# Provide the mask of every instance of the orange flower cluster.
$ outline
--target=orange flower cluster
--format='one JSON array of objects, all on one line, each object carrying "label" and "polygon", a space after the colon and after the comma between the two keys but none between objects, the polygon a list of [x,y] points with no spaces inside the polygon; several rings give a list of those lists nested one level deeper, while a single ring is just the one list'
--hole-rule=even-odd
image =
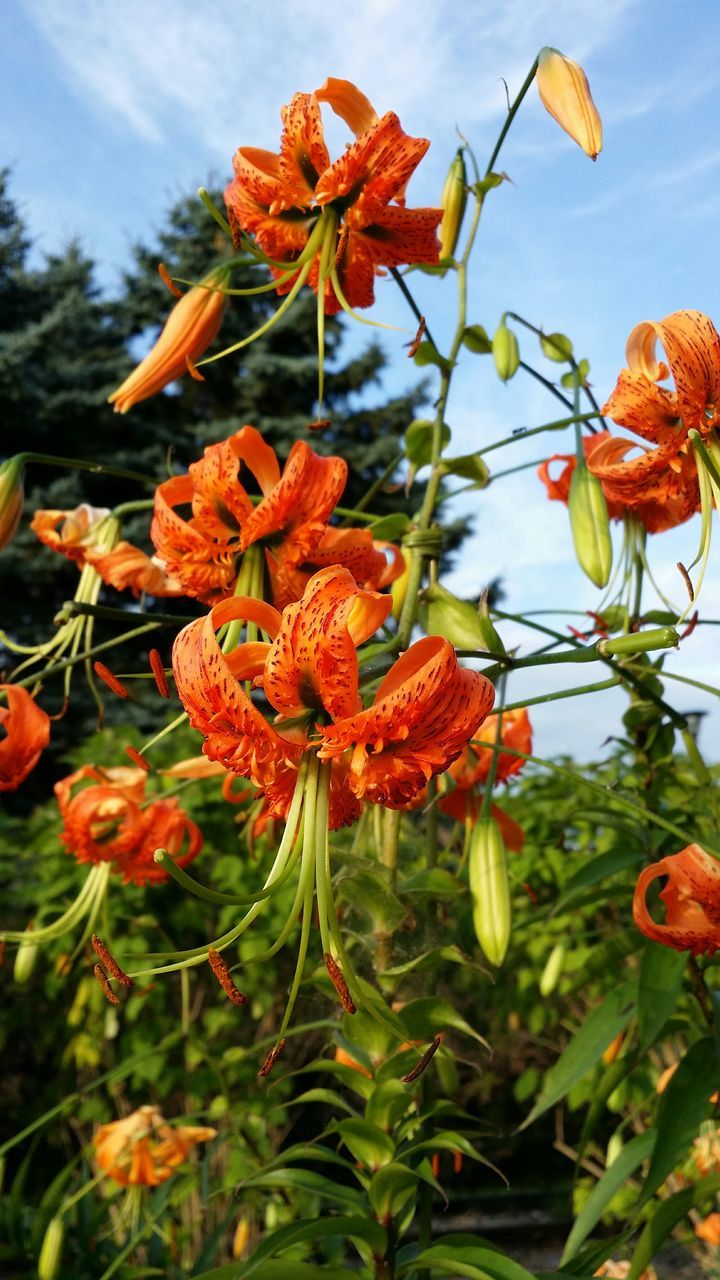
[{"label": "orange flower cluster", "polygon": [[[185,628],[174,643],[173,666],[177,689],[192,725],[205,736],[204,753],[239,776],[248,778],[266,794],[270,816],[286,817],[303,754],[314,749],[321,761],[331,761],[330,828],[354,822],[363,800],[402,809],[420,793],[430,777],[447,769],[491,709],[495,691],[483,675],[460,668],[451,644],[435,636],[414,643],[383,678],[370,708],[361,709],[356,648],[372,635],[391,610],[391,597],[359,588],[349,571],[336,565],[312,575],[300,601],[286,607],[282,615],[266,603],[243,597],[228,599]],[[215,635],[216,628],[238,619],[255,623],[271,638],[271,643],[246,642],[229,654],[222,654]],[[277,727],[272,726],[245,693],[242,681],[253,680],[278,715]]]},{"label": "orange flower cluster", "polygon": [[[617,385],[601,412],[648,443],[644,444],[602,432],[583,440],[588,468],[601,481],[611,518],[621,519],[625,513],[636,516],[652,534],[677,526],[691,517],[700,507],[700,493],[696,463],[688,436],[693,429],[709,440],[720,423],[720,336],[709,318],[696,310],[677,311],[660,322],[643,322],[634,328],[627,341],[628,367],[620,372]],[[576,459],[570,455],[554,455],[538,470],[551,498],[566,502]],[[548,473],[551,462],[563,462],[563,471],[553,480]],[[655,347],[659,340],[668,361],[655,358]],[[674,390],[658,385],[672,375]],[[628,457],[638,447],[641,456]]]},{"label": "orange flower cluster", "polygon": [[[695,957],[704,954],[713,955],[720,947],[720,863],[694,843],[677,854],[666,857],[644,869],[638,879],[633,900],[633,913],[636,925],[648,937],[677,951],[690,950]],[[647,904],[647,892],[654,880],[667,876],[667,883],[660,894],[665,910],[665,924],[659,924],[652,919]]]},{"label": "orange flower cluster", "polygon": [[173,1128],[165,1121],[158,1107],[147,1105],[139,1108],[124,1119],[101,1125],[96,1130],[92,1140],[98,1167],[105,1175],[122,1186],[142,1186],[155,1187],[168,1180],[178,1166],[185,1162],[195,1145],[216,1137],[217,1130],[204,1126],[180,1126]]},{"label": "orange flower cluster", "polygon": [[[316,292],[322,287],[325,314],[335,314],[345,302],[351,307],[368,307],[374,302],[374,278],[384,268],[409,263],[437,264],[440,249],[436,232],[444,211],[439,208],[406,209],[404,189],[429,145],[428,140],[408,137],[393,111],[379,117],[366,97],[351,82],[330,78],[314,93],[297,93],[282,111],[283,130],[279,155],[252,147],[240,147],[233,158],[235,176],[224,193],[234,241],[241,248],[249,232],[269,258],[281,261],[270,269],[281,279],[277,293],[289,293],[299,277],[285,268],[310,256],[308,282]],[[339,159],[332,163],[324,139],[320,103],[327,103],[356,137]],[[327,235],[321,234],[314,252],[312,239],[324,218]]]},{"label": "orange flower cluster", "polygon": [[[157,487],[151,536],[163,565],[185,594],[214,605],[233,592],[242,555],[253,544],[263,546],[273,602],[279,608],[299,599],[314,569],[337,563],[348,568],[358,584],[378,589],[388,585],[403,569],[402,557],[395,550],[390,564],[367,528],[329,528],[328,521],[345,487],[348,466],[340,457],[321,457],[302,441],[294,443],[282,472],[275,452],[252,426],[246,426],[223,442],[209,446],[185,476],[174,477]],[[244,467],[259,485],[263,499],[254,505],[237,473]],[[192,517],[184,520],[177,508],[188,505],[192,507]]]},{"label": "orange flower cluster", "polygon": [[7,706],[0,702],[0,792],[15,790],[33,770],[50,739],[50,719],[24,688],[10,684],[0,684],[0,693],[5,695]]},{"label": "orange flower cluster", "polygon": [[122,766],[105,769],[87,765],[55,784],[55,792],[64,825],[61,841],[80,863],[113,862],[126,883],[141,885],[161,882],[169,877],[154,861],[154,853],[159,848],[165,849],[180,867],[185,866],[201,851],[203,840],[200,832],[174,797],[147,802],[145,794],[147,775],[142,769]]},{"label": "orange flower cluster", "polygon": [[137,596],[143,593],[159,596],[176,596],[182,594],[182,587],[168,576],[161,562],[126,541],[120,541],[108,552],[97,545],[97,538],[101,527],[111,514],[108,509],[94,508],[84,502],[72,511],[48,509],[36,511],[31,522],[31,528],[43,544],[72,560],[80,567],[86,564],[92,565],[104,582],[118,590],[130,589]]}]

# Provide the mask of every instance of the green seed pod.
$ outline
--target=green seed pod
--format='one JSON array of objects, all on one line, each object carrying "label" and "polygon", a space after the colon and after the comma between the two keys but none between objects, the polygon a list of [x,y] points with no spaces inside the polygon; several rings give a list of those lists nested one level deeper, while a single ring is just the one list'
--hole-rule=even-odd
[{"label": "green seed pod", "polygon": [[503,321],[496,331],[492,341],[492,352],[497,372],[503,382],[509,381],[515,374],[519,366],[519,346],[516,336]]},{"label": "green seed pod", "polygon": [[578,564],[589,579],[600,589],[606,585],[610,576],[613,554],[606,500],[600,481],[583,465],[575,468],[571,480],[568,503],[572,534]]},{"label": "green seed pod", "polygon": [[679,635],[674,627],[663,627],[602,640],[597,644],[598,651],[604,656],[616,655],[621,656],[630,656],[660,649],[675,647],[679,644]]},{"label": "green seed pod", "polygon": [[38,946],[30,942],[22,942],[17,951],[15,957],[13,974],[15,982],[19,985],[23,985],[28,982],[34,970],[39,950]]},{"label": "green seed pod", "polygon": [[540,979],[539,988],[541,996],[546,998],[554,991],[562,971],[565,955],[565,944],[559,943],[551,951]]},{"label": "green seed pod", "polygon": [[61,1257],[64,1235],[64,1223],[61,1216],[55,1216],[50,1221],[46,1230],[41,1249],[38,1264],[38,1280],[55,1280],[61,1266]]},{"label": "green seed pod", "polygon": [[491,817],[481,818],[476,822],[472,835],[469,856],[469,877],[473,906],[473,920],[477,939],[485,955],[492,964],[500,966],[505,958],[511,931],[511,908],[505,847],[498,823]]},{"label": "green seed pod", "polygon": [[440,250],[440,259],[452,258],[458,241],[467,202],[467,178],[463,151],[461,147],[457,152],[451,164],[443,189],[440,203],[443,210],[443,217],[439,228]]}]

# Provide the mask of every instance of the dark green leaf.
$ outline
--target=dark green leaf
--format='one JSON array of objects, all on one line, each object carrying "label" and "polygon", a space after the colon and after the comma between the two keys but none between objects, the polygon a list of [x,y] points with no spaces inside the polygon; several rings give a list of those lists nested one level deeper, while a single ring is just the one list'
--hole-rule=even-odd
[{"label": "dark green leaf", "polygon": [[656,1123],[658,1135],[646,1182],[637,1207],[644,1205],[684,1157],[698,1131],[699,1125],[707,1114],[710,1095],[718,1087],[718,1066],[714,1042],[708,1036],[692,1045],[680,1063],[661,1097]]},{"label": "dark green leaf", "polygon": [[682,987],[683,976],[688,957],[688,952],[677,952],[648,939],[645,946],[638,984],[638,995],[639,1053],[643,1054],[655,1041],[674,1010]]},{"label": "dark green leaf", "polygon": [[676,1224],[694,1207],[720,1191],[720,1174],[713,1174],[702,1179],[694,1185],[683,1190],[660,1202],[647,1222],[632,1256],[628,1280],[638,1280],[648,1264],[655,1255]]},{"label": "dark green leaf", "polygon": [[631,1139],[596,1184],[575,1221],[568,1237],[560,1262],[561,1266],[571,1259],[600,1219],[608,1203],[644,1160],[650,1156],[655,1142],[656,1133],[653,1129]]}]

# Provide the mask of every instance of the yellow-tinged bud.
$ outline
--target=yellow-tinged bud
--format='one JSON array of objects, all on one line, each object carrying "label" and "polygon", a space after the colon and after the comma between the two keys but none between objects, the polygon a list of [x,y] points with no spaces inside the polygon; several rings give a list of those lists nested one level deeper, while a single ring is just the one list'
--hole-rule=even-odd
[{"label": "yellow-tinged bud", "polygon": [[233,1238],[232,1255],[234,1259],[242,1259],[244,1255],[248,1245],[250,1237],[250,1225],[248,1219],[243,1216],[238,1221]]},{"label": "yellow-tinged bud", "polygon": [[503,382],[509,381],[515,374],[519,366],[519,347],[516,335],[503,322],[498,328],[492,340],[492,352],[498,374]]},{"label": "yellow-tinged bud", "polygon": [[24,501],[24,465],[20,456],[8,459],[0,465],[0,551],[11,541],[17,529],[22,513]]},{"label": "yellow-tinged bud", "polygon": [[30,942],[21,942],[15,955],[14,968],[14,980],[19,985],[23,985],[28,982],[34,970],[39,950],[38,946]]},{"label": "yellow-tinged bud", "polygon": [[61,1216],[55,1216],[50,1221],[46,1230],[41,1249],[38,1264],[38,1274],[39,1280],[54,1280],[60,1271],[62,1249],[64,1237],[64,1223]]},{"label": "yellow-tinged bud", "polygon": [[540,98],[547,111],[591,159],[595,160],[602,147],[602,122],[593,100],[587,78],[581,66],[552,47],[544,47],[539,54],[536,78]]},{"label": "yellow-tinged bud", "polygon": [[440,259],[454,257],[467,202],[467,179],[463,149],[459,148],[452,162],[442,191],[441,202],[443,217],[439,228],[440,250]]},{"label": "yellow-tinged bud", "polygon": [[621,1136],[617,1131],[610,1136],[606,1151],[606,1169],[611,1166],[622,1152],[624,1144]]},{"label": "yellow-tinged bud", "polygon": [[584,465],[575,467],[570,486],[568,504],[573,541],[578,563],[590,580],[600,589],[606,585],[610,576],[613,554],[606,500],[600,481]]},{"label": "yellow-tinged bud", "polygon": [[561,975],[565,956],[565,944],[559,943],[551,951],[540,979],[539,986],[540,993],[543,998],[547,998],[554,990]]},{"label": "yellow-tinged bud", "polygon": [[391,612],[393,617],[397,620],[399,620],[404,605],[408,584],[411,560],[411,556],[410,551],[401,546],[401,551],[405,566],[404,570],[395,581],[391,584],[390,591],[391,597],[393,602]]},{"label": "yellow-tinged bud", "polygon": [[500,966],[505,958],[511,931],[511,908],[505,847],[498,823],[491,817],[480,817],[476,823],[472,835],[469,856],[469,877],[473,908],[473,920],[477,939],[485,955],[492,964]]}]

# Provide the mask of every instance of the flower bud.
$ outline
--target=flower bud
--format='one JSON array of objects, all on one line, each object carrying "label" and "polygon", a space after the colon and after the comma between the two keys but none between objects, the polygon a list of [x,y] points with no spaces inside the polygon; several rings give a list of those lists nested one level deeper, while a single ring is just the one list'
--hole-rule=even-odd
[{"label": "flower bud", "polygon": [[539,982],[539,990],[542,997],[546,998],[551,995],[556,986],[561,974],[565,956],[565,944],[559,943],[552,950],[549,956]]},{"label": "flower bud", "polygon": [[616,1131],[611,1136],[607,1144],[605,1165],[608,1169],[615,1161],[622,1152],[624,1145],[621,1134]]},{"label": "flower bud", "polygon": [[599,641],[597,646],[598,652],[605,656],[628,656],[671,647],[677,647],[679,640],[678,632],[673,627],[664,627],[616,637]]},{"label": "flower bud", "polygon": [[473,920],[477,939],[488,960],[499,967],[505,958],[511,931],[511,907],[506,860],[506,851],[498,823],[491,817],[480,817],[476,823],[472,835],[469,856],[469,877],[473,906]]},{"label": "flower bud", "polygon": [[62,1249],[64,1236],[64,1225],[63,1218],[58,1215],[51,1219],[46,1230],[41,1249],[38,1264],[38,1280],[54,1280],[60,1271]]},{"label": "flower bud", "polygon": [[602,147],[602,123],[592,97],[586,75],[580,66],[554,48],[545,47],[540,51],[536,79],[540,98],[547,111],[591,159],[595,160]]},{"label": "flower bud", "polygon": [[519,348],[516,336],[503,321],[498,328],[492,340],[492,352],[498,374],[503,382],[509,381],[515,374],[519,366]]},{"label": "flower bud", "polygon": [[7,460],[0,465],[0,550],[4,548],[12,539],[17,529],[22,512],[24,500],[24,468],[21,456],[17,456]]},{"label": "flower bud", "polygon": [[578,563],[583,571],[596,586],[602,588],[608,583],[612,566],[612,545],[606,500],[600,481],[584,465],[575,467],[570,484],[568,504],[573,541]]},{"label": "flower bud", "polygon": [[487,646],[484,631],[476,607],[470,603],[459,599],[443,586],[436,583],[428,586],[423,594],[422,600],[426,610],[425,615],[426,628],[429,635],[438,635],[449,641],[455,648],[484,650]]},{"label": "flower bud", "polygon": [[18,985],[23,985],[28,982],[34,970],[39,950],[38,946],[31,942],[21,942],[15,956],[13,976],[15,981]]},{"label": "flower bud", "polygon": [[250,1225],[247,1217],[241,1216],[238,1221],[233,1238],[232,1255],[234,1259],[242,1259],[244,1255],[248,1245],[250,1237]]},{"label": "flower bud", "polygon": [[393,581],[390,587],[390,593],[393,601],[391,613],[396,620],[399,620],[404,604],[407,591],[409,577],[411,558],[410,552],[402,546],[401,551],[405,565],[405,567],[401,574]]},{"label": "flower bud", "polygon": [[467,178],[464,160],[463,148],[459,148],[451,164],[443,189],[440,203],[443,210],[443,217],[439,228],[440,250],[440,258],[452,258],[455,252],[467,203]]}]

